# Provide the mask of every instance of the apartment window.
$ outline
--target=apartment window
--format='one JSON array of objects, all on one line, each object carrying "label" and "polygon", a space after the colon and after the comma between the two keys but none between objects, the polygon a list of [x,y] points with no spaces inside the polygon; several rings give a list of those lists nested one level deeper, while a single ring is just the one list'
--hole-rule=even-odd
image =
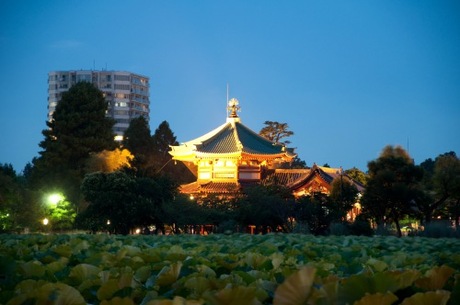
[{"label": "apartment window", "polygon": [[130,90],[130,85],[119,84],[115,84],[115,89],[118,90]]},{"label": "apartment window", "polygon": [[106,80],[109,82],[111,82],[111,75],[106,75]]},{"label": "apartment window", "polygon": [[90,82],[91,80],[91,75],[87,74],[80,74],[82,75],[77,75],[77,81],[80,82]]},{"label": "apartment window", "polygon": [[117,98],[125,98],[125,94],[121,93],[116,93],[115,96]]},{"label": "apartment window", "polygon": [[117,81],[129,81],[130,79],[129,75],[115,75],[114,78]]}]

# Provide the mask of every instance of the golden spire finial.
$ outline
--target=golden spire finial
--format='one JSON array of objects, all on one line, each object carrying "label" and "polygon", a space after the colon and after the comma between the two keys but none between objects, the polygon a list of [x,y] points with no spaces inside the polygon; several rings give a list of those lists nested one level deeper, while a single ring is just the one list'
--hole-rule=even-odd
[{"label": "golden spire finial", "polygon": [[233,98],[228,101],[228,105],[227,110],[231,112],[230,113],[229,118],[236,118],[238,117],[237,112],[240,111],[239,103],[237,99],[235,98]]}]

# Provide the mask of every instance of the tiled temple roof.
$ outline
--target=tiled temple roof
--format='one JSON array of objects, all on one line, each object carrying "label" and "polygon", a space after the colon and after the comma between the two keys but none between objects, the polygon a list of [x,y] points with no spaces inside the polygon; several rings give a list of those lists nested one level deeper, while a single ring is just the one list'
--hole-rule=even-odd
[{"label": "tiled temple roof", "polygon": [[340,177],[340,176],[353,182],[359,192],[363,192],[364,188],[361,184],[355,181],[345,174],[343,173],[341,168],[331,168],[314,165],[309,169],[277,169],[273,172],[269,174],[263,179],[262,183],[275,183],[283,185],[291,189],[296,189],[301,187],[306,184],[310,181],[316,176],[320,177],[325,182],[330,185],[334,179]]},{"label": "tiled temple roof", "polygon": [[192,182],[192,183],[181,185],[180,189],[181,193],[189,194],[206,193],[213,193],[224,194],[233,193],[237,192],[240,188],[239,183],[233,182],[209,182],[201,184],[197,182]]},{"label": "tiled temple roof", "polygon": [[171,146],[170,154],[177,160],[191,160],[198,157],[216,156],[222,154],[238,156],[244,155],[255,156],[262,156],[269,159],[278,158],[282,158],[286,160],[290,160],[296,155],[291,149],[287,149],[284,145],[273,143],[265,138],[256,133],[241,123],[238,118],[228,118],[226,123],[222,125],[210,132],[200,137],[177,146]]}]

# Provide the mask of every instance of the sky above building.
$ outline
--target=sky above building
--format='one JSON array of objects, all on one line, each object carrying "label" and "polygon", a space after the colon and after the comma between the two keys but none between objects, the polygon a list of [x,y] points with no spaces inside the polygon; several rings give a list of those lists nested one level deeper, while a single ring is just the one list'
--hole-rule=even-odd
[{"label": "sky above building", "polygon": [[406,149],[417,164],[446,152],[453,151],[460,155],[460,1],[396,1],[388,0],[366,1],[309,1],[235,0],[159,1],[155,0],[39,1],[1,0],[0,5],[0,84],[2,91],[0,118],[0,163],[11,163],[18,173],[38,154],[47,115],[47,74],[55,70],[117,70],[142,74],[150,78],[151,121],[152,134],[162,121],[167,121],[180,143],[201,136],[226,121],[227,84],[230,98],[238,98],[241,108],[240,117],[243,124],[258,132],[267,120],[287,123],[295,134],[290,139],[300,158],[310,166],[328,164],[333,167],[357,168],[366,171],[368,162],[377,158],[386,145],[400,145]]}]

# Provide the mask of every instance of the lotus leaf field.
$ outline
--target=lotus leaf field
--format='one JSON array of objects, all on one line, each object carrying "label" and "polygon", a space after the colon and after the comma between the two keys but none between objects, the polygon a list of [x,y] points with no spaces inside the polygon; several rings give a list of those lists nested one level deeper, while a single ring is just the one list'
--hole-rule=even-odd
[{"label": "lotus leaf field", "polygon": [[234,305],[257,304],[378,304],[382,305],[389,304],[460,304],[460,239],[434,239],[415,237],[398,238],[394,237],[345,237],[341,236],[317,237],[310,235],[282,234],[256,235],[219,235],[199,236],[195,235],[165,236],[68,235],[6,235],[0,235],[0,304],[61,304],[72,305],[97,304],[110,305],[201,304]]}]

